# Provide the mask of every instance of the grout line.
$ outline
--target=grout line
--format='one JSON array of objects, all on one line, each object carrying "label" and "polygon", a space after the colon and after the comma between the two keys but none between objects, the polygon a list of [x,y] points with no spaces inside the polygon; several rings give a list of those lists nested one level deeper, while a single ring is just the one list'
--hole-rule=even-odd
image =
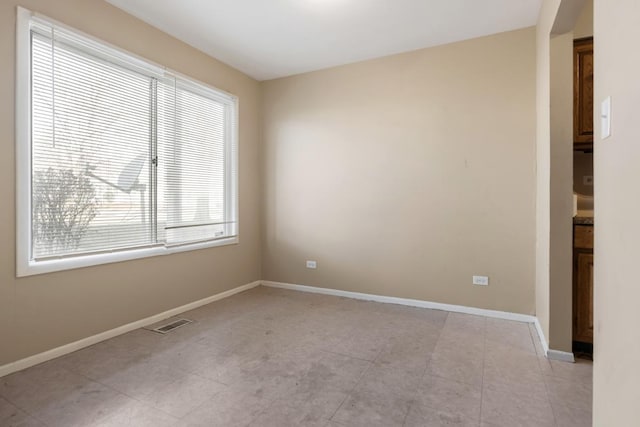
[{"label": "grout line", "polygon": [[[204,402],[199,405],[197,405],[180,418],[177,419],[182,420],[183,420],[187,418],[187,417],[201,408],[205,405],[210,404],[210,402],[213,398],[214,397],[221,393],[223,393],[223,391],[219,391],[221,392],[216,393]],[[224,385],[228,388],[229,386]],[[228,390],[223,390],[226,391]],[[178,417],[173,417],[176,418]]]},{"label": "grout line", "polygon": [[[369,364],[366,369],[364,369],[360,376],[353,386],[349,391],[345,393],[345,397],[337,408],[333,413],[328,419],[333,422],[333,418],[337,413],[341,409],[352,393],[357,387],[361,382],[364,377],[369,370],[373,367],[374,363],[370,361],[367,361]],[[355,359],[364,361],[363,359],[353,358]],[[334,353],[337,354],[339,353]],[[351,356],[346,356],[349,357]]]},{"label": "grout line", "polygon": [[254,424],[259,417],[266,413],[275,404],[278,399],[277,397],[276,399],[270,400],[268,405],[261,411],[256,414],[246,426],[246,427],[250,427],[256,424]]},{"label": "grout line", "polygon": [[[8,402],[15,407],[26,414],[30,417],[36,420],[46,426],[50,424],[36,414],[39,411],[32,412],[21,406],[16,403],[5,396],[0,395],[0,399],[3,399]],[[58,366],[58,368],[64,371],[69,374],[73,375],[77,375],[81,377],[90,382],[94,382],[99,384],[109,389],[125,396],[131,398],[131,397],[112,388],[98,381],[92,379],[83,374],[70,369],[65,366]],[[56,358],[38,364],[24,370],[15,372],[8,375],[18,375],[24,372],[28,369],[48,364],[52,364],[53,361],[60,358]],[[2,381],[9,376],[0,377],[0,381]],[[29,381],[30,386],[31,385],[35,384],[31,381]],[[107,420],[106,416],[103,420]]]},{"label": "grout line", "polygon": [[[436,342],[433,349],[430,353],[425,365],[422,375],[421,375],[418,387],[420,388],[424,382],[424,380],[427,375],[433,354],[436,350],[438,343],[440,340],[447,320],[451,312],[447,312],[444,320],[441,326],[438,331],[438,337],[436,338]],[[416,403],[415,401],[410,404],[403,421],[403,427],[407,426],[406,425],[407,419],[411,410],[413,409]]]},{"label": "grout line", "polygon": [[[131,400],[147,407],[151,409],[157,410],[179,421],[179,418],[139,398],[130,395],[107,384],[106,384],[99,380],[90,377],[85,374],[66,367],[61,365],[60,368],[72,374],[77,375],[84,378],[89,382],[99,384],[107,389],[112,391],[118,394],[126,397]],[[116,415],[112,412],[96,421],[104,422],[109,420]],[[35,416],[35,414],[31,415],[46,425],[50,424],[43,422],[45,421]],[[143,358],[148,360],[148,357]]]},{"label": "grout line", "polygon": [[484,321],[483,336],[483,350],[482,357],[483,355],[482,364],[482,373],[480,393],[480,406],[479,421],[478,419],[479,424],[482,424],[482,415],[484,403],[484,384],[486,364],[486,358],[487,336],[487,331],[488,327],[487,323],[487,319],[485,317]]},{"label": "grout line", "polygon": [[[132,396],[124,392],[106,384],[96,379],[93,379],[81,373],[73,371],[66,369],[69,371],[78,375],[82,376],[91,381],[99,384],[117,393],[127,397],[132,400],[150,408],[157,410],[177,420],[181,419],[169,413],[160,408],[158,408],[148,402],[140,399],[142,398]],[[101,421],[106,421],[115,416],[112,412]],[[172,384],[176,381],[173,381],[169,384]]]},{"label": "grout line", "polygon": [[[540,357],[540,355],[538,351],[538,346],[536,345],[535,336],[534,338],[532,329],[536,329],[535,328],[534,324],[529,324],[528,331],[529,329],[529,335],[531,339],[534,350],[536,354],[536,356]],[[537,336],[537,332],[536,330],[536,334]],[[538,341],[539,343],[539,339],[538,337]]]},{"label": "grout line", "polygon": [[378,354],[373,360],[365,359],[342,353],[324,349],[319,350],[321,351],[333,354],[351,358],[354,359],[366,362],[373,364],[377,358]]},{"label": "grout line", "polygon": [[[152,409],[157,410],[177,420],[181,420],[208,402],[198,405],[182,417],[178,417],[142,399],[147,395],[140,397],[136,397],[102,382],[83,373],[70,368],[66,366],[60,366],[60,368],[68,372],[82,377],[91,382],[97,383],[110,390],[126,397],[142,405]],[[151,356],[144,356],[139,361],[146,363],[150,362],[155,363],[164,367],[174,369],[185,376],[192,375],[221,385],[228,388],[230,386],[220,382],[195,373],[172,367],[170,364],[162,362],[154,361]],[[101,420],[106,421],[112,418],[115,415],[112,413]],[[167,385],[169,386],[180,380],[180,378],[176,378]],[[58,360],[67,356],[65,355],[51,360]],[[219,391],[210,397],[212,398],[223,391]],[[157,337],[160,339],[166,337],[166,335],[162,335]],[[107,342],[117,337],[114,337],[102,342]],[[140,328],[136,330],[144,330],[151,332],[144,328]],[[183,343],[185,346],[191,344],[187,343]],[[194,344],[198,343],[190,343]]]},{"label": "grout line", "polygon": [[459,379],[454,379],[435,374],[429,374],[429,376],[449,382],[456,383],[462,385],[474,387],[478,385],[476,384],[467,382],[458,380]]},{"label": "grout line", "polygon": [[553,405],[549,388],[547,381],[543,375],[543,381],[545,388],[545,395],[546,393],[548,403],[550,408],[554,423],[554,426],[558,426],[558,425],[555,412]]},{"label": "grout line", "polygon": [[[41,422],[42,421],[38,419],[17,406],[5,398],[1,396],[0,397],[0,404],[3,400],[6,404],[11,406],[12,407],[17,411],[19,415],[23,415],[29,418],[27,419],[32,418],[37,421]],[[8,419],[0,419],[0,421],[5,421]],[[11,417],[13,416],[12,414]]]},{"label": "grout line", "polygon": [[[6,401],[18,409],[24,412],[28,415],[32,416],[34,414],[32,414],[24,408],[20,406],[14,402],[7,396],[1,395],[0,393],[0,399],[2,399]],[[0,382],[1,382],[6,378],[0,378]]]},{"label": "grout line", "polygon": [[30,418],[32,418],[39,422],[45,426],[50,425],[47,423],[42,419],[34,413],[31,412],[22,407],[15,403],[7,397],[5,396],[0,395],[0,399],[4,400],[17,409],[25,414]]}]

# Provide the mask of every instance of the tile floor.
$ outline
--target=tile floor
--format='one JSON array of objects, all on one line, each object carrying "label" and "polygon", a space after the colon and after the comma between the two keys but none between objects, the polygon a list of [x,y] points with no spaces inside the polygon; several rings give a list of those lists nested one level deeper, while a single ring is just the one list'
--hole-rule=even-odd
[{"label": "tile floor", "polygon": [[0,379],[0,426],[274,426],[310,426],[331,427],[354,426],[480,426],[484,427],[545,426],[591,426],[591,363],[548,362],[541,353],[534,329],[527,324],[431,310],[259,287],[183,314],[196,322],[164,335],[141,329]]}]

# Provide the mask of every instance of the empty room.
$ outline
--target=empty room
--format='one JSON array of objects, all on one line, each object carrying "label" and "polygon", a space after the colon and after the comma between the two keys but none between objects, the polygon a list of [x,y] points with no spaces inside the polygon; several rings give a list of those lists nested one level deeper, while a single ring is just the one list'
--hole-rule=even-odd
[{"label": "empty room", "polygon": [[231,426],[390,427],[443,426],[510,427],[634,427],[640,425],[640,344],[637,278],[633,272],[640,236],[638,184],[640,177],[637,123],[640,97],[639,8],[636,0],[180,0],[1,0],[0,17],[0,426]]}]

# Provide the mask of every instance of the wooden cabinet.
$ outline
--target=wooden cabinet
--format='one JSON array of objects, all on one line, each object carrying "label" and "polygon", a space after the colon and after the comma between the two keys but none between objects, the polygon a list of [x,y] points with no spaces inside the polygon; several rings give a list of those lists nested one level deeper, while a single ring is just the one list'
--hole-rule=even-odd
[{"label": "wooden cabinet", "polygon": [[593,38],[574,40],[574,112],[573,116],[574,132],[574,149],[593,149],[593,90],[594,86],[593,82],[594,70],[593,43]]},{"label": "wooden cabinet", "polygon": [[573,284],[573,341],[584,343],[593,343],[593,242],[593,225],[574,225],[574,255]]}]

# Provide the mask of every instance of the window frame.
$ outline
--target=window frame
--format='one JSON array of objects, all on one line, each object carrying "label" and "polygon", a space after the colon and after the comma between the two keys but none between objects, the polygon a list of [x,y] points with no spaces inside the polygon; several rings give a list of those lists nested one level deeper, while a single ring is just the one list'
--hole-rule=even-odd
[{"label": "window frame", "polygon": [[[235,244],[239,243],[240,227],[238,211],[239,196],[238,185],[238,150],[239,102],[238,97],[124,50],[109,43],[34,12],[17,6],[16,33],[15,121],[16,179],[16,276],[20,277],[91,266]],[[234,236],[211,240],[168,245],[161,243],[149,247],[106,251],[91,254],[54,258],[36,261],[32,256],[32,204],[31,183],[32,179],[31,106],[31,22],[41,22],[84,39],[94,47],[103,48],[107,56],[116,53],[116,57],[125,58],[144,69],[151,75],[156,74],[162,77],[175,77],[180,80],[181,85],[187,84],[191,89],[203,92],[210,97],[212,92],[231,103],[231,111],[225,123],[230,140],[225,141],[225,162],[228,169],[225,175],[225,186],[226,214],[235,219],[236,232]]]}]

